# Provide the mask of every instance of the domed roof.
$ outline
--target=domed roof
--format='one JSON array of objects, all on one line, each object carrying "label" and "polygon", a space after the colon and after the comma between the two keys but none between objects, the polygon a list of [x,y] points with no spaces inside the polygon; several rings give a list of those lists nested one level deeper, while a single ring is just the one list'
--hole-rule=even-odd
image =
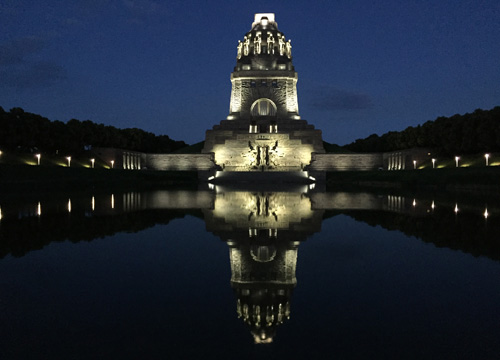
[{"label": "domed roof", "polygon": [[237,63],[236,70],[293,70],[292,61],[291,44],[291,40],[286,40],[285,35],[278,30],[278,26],[273,13],[256,13],[250,32],[246,33],[243,39],[238,41],[237,52]]}]

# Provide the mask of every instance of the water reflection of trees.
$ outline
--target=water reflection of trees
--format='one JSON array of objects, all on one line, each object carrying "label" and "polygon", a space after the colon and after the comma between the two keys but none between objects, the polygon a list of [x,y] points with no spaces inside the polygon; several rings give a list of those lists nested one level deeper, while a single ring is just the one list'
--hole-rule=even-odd
[{"label": "water reflection of trees", "polygon": [[495,219],[487,219],[479,213],[467,212],[454,213],[451,208],[437,208],[430,214],[426,214],[422,216],[412,216],[408,214],[395,213],[380,211],[347,211],[342,213],[355,219],[366,223],[372,226],[380,226],[388,230],[397,230],[402,232],[406,235],[415,237],[427,243],[433,243],[436,247],[457,250],[477,256],[485,256],[495,260],[500,260],[500,243],[498,239],[500,232],[500,223]]},{"label": "water reflection of trees", "polygon": [[135,233],[159,224],[168,224],[172,219],[182,218],[188,214],[201,216],[200,212],[196,211],[176,210],[145,210],[138,212],[117,214],[117,215],[86,216],[84,212],[60,213],[51,213],[40,216],[20,217],[4,217],[0,223],[0,259],[9,254],[18,257],[23,256],[31,251],[40,249],[53,242],[69,241],[75,243],[82,241],[90,241],[123,232]]},{"label": "water reflection of trees", "polygon": [[[397,230],[437,246],[458,250],[477,256],[485,256],[496,260],[500,260],[500,244],[497,240],[500,229],[500,223],[497,218],[498,208],[491,207],[491,215],[486,220],[483,213],[485,209],[476,203],[467,207],[465,203],[460,203],[460,212],[454,213],[455,202],[449,202],[444,206],[436,201],[436,208],[415,209],[412,205],[413,199],[408,198],[363,194],[298,194],[300,199],[287,215],[274,195],[269,196],[269,214],[260,210],[267,203],[250,194],[244,204],[237,204],[237,197],[206,192],[164,192],[161,199],[154,203],[151,196],[147,195],[130,205],[128,194],[116,196],[116,207],[112,209],[108,203],[106,208],[96,206],[96,212],[89,210],[90,198],[72,200],[73,208],[70,214],[67,209],[68,196],[56,200],[62,204],[48,206],[42,199],[43,214],[37,215],[36,202],[31,201],[29,210],[21,205],[9,213],[8,207],[1,203],[0,222],[0,258],[7,255],[22,256],[30,251],[40,249],[52,242],[70,241],[74,242],[89,241],[122,232],[137,232],[158,224],[168,224],[172,219],[181,218],[189,214],[205,219],[209,231],[225,239],[232,237],[225,232],[239,208],[247,211],[240,219],[248,217],[251,227],[256,228],[256,224],[269,224],[276,221],[280,237],[289,236],[291,241],[298,234],[296,229],[307,232],[308,225],[304,216],[309,210],[314,216],[309,219],[320,217],[326,218],[339,214],[344,214],[373,226],[379,225],[388,230]],[[286,218],[291,216],[301,220],[288,229]],[[176,201],[185,206],[186,197],[191,199],[192,207],[186,206],[182,209],[176,209]],[[314,230],[309,225],[309,234],[319,231],[320,222],[314,221]],[[225,218],[217,215],[220,208],[229,210]],[[217,209],[210,209],[216,201],[223,205]],[[200,203],[205,207],[199,210]],[[310,197],[311,201],[302,201]],[[248,232],[248,228],[241,231]]]}]

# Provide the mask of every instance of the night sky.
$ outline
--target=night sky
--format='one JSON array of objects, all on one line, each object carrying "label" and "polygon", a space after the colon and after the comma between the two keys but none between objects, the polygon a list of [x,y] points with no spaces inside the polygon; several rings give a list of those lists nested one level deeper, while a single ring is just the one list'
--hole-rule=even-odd
[{"label": "night sky", "polygon": [[274,12],[279,28],[292,43],[293,62],[299,77],[298,94],[300,116],[323,131],[324,140],[342,145],[369,135],[401,130],[443,116],[471,112],[478,108],[487,109],[500,105],[500,0],[326,1],[248,1],[54,0],[0,0],[0,104],[6,111],[15,106],[45,116],[52,120],[87,119],[121,128],[136,127],[190,143],[203,140],[206,131],[228,115],[231,84],[230,75],[236,63],[236,45],[250,29],[255,12]]}]

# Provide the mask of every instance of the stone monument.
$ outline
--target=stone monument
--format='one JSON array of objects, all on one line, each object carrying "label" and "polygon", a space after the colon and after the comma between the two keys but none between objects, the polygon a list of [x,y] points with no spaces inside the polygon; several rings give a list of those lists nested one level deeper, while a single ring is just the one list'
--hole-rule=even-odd
[{"label": "stone monument", "polygon": [[245,179],[256,173],[264,173],[260,177],[279,172],[288,178],[298,177],[308,178],[306,167],[311,163],[312,153],[324,153],[321,131],[300,118],[299,113],[296,84],[298,79],[292,61],[292,49],[291,42],[278,28],[274,14],[270,13],[256,14],[250,31],[238,43],[237,48],[236,65],[231,75],[232,88],[228,118],[207,131],[203,153],[212,153],[218,170],[213,176],[220,179],[232,173],[231,180],[237,174],[245,173]]}]

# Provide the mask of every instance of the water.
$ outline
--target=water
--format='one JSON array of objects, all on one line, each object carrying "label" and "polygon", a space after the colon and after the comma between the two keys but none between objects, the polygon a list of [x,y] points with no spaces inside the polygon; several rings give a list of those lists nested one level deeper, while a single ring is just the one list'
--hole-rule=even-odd
[{"label": "water", "polygon": [[0,359],[166,358],[171,359],[288,357],[315,359],[410,358],[497,359],[500,348],[500,262],[500,205],[489,198],[452,198],[423,195],[416,197],[341,192],[319,193],[304,188],[297,192],[244,192],[220,188],[203,191],[155,191],[144,193],[96,193],[5,195],[0,197]]}]

